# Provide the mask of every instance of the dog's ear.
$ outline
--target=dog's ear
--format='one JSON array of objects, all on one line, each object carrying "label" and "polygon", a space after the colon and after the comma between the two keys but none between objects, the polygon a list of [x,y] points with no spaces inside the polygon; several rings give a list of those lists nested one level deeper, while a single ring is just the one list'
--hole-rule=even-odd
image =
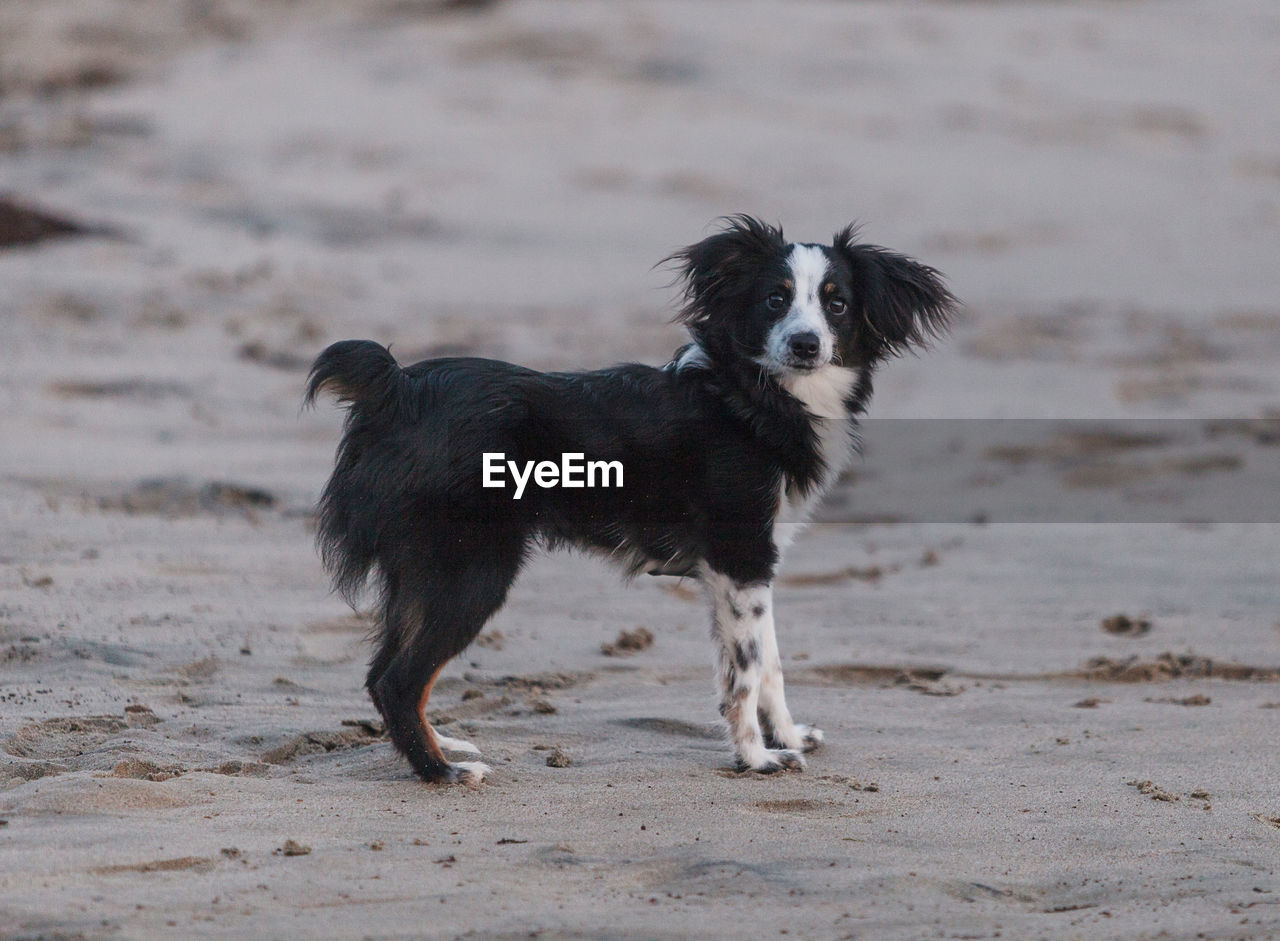
[{"label": "dog's ear", "polygon": [[946,331],[958,306],[958,301],[947,288],[940,272],[913,259],[879,246],[856,242],[857,229],[852,224],[836,234],[832,248],[845,258],[852,270],[855,297],[869,354],[875,358],[898,355],[913,347],[923,346]]},{"label": "dog's ear", "polygon": [[673,264],[683,285],[683,305],[675,319],[695,329],[703,325],[719,310],[740,299],[753,285],[761,270],[762,265],[785,249],[786,242],[780,227],[771,226],[745,214],[722,218],[720,231],[663,259],[659,264]]}]

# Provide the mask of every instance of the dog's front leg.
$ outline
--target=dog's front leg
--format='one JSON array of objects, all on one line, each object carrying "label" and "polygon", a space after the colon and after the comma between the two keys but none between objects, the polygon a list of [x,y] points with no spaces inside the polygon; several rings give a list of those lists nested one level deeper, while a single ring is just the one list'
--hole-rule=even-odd
[{"label": "dog's front leg", "polygon": [[762,683],[765,677],[765,658],[771,648],[772,661],[777,663],[777,652],[772,625],[772,593],[770,584],[741,584],[718,572],[708,571],[702,576],[712,609],[712,636],[717,645],[717,677],[721,699],[720,711],[727,723],[738,764],[745,769],[764,772],[803,768],[804,761],[797,747],[769,748],[765,742],[758,714],[762,704],[773,699],[762,700]]},{"label": "dog's front leg", "polygon": [[761,655],[763,672],[759,700],[759,717],[767,745],[793,750],[811,751],[819,747],[825,738],[823,732],[815,727],[795,723],[786,704],[784,684],[774,622],[771,590],[763,603],[764,610],[760,618]]}]

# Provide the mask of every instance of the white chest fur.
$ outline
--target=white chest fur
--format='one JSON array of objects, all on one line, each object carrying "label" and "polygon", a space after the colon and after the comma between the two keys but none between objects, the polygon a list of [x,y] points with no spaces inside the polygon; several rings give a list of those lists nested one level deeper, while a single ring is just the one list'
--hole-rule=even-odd
[{"label": "white chest fur", "polygon": [[824,467],[817,484],[805,495],[789,494],[785,484],[781,489],[779,511],[774,523],[773,540],[779,551],[784,550],[805,527],[818,502],[851,460],[853,452],[851,417],[844,404],[857,379],[856,372],[847,368],[829,365],[812,372],[788,377],[782,380],[782,385],[801,402],[809,413],[817,439],[818,451]]}]

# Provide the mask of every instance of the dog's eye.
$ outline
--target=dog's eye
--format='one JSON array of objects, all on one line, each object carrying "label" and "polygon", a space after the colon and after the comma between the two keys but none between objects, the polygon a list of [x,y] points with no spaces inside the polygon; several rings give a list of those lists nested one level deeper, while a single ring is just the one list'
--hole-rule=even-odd
[{"label": "dog's eye", "polygon": [[773,311],[781,310],[786,302],[786,298],[783,294],[775,292],[767,297],[766,302],[766,306]]},{"label": "dog's eye", "polygon": [[847,309],[847,305],[845,301],[837,297],[833,297],[828,301],[827,306],[828,311],[834,315],[839,315],[844,313]]}]

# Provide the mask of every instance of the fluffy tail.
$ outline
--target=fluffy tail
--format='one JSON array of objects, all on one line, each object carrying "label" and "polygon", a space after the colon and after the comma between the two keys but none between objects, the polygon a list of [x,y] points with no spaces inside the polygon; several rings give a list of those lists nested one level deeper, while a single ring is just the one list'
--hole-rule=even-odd
[{"label": "fluffy tail", "polygon": [[310,407],[322,391],[332,392],[341,402],[367,412],[377,411],[395,401],[403,378],[400,366],[387,348],[371,340],[348,340],[332,344],[317,357],[310,370],[303,404]]},{"label": "fluffy tail", "polygon": [[329,391],[350,408],[333,472],[319,501],[317,541],[325,567],[330,573],[335,589],[352,604],[377,560],[380,533],[388,515],[382,510],[388,495],[371,481],[363,457],[370,446],[382,436],[383,417],[397,414],[403,403],[409,380],[388,349],[370,340],[358,340],[333,343],[318,356],[310,371],[303,404],[312,405],[320,392]]}]

